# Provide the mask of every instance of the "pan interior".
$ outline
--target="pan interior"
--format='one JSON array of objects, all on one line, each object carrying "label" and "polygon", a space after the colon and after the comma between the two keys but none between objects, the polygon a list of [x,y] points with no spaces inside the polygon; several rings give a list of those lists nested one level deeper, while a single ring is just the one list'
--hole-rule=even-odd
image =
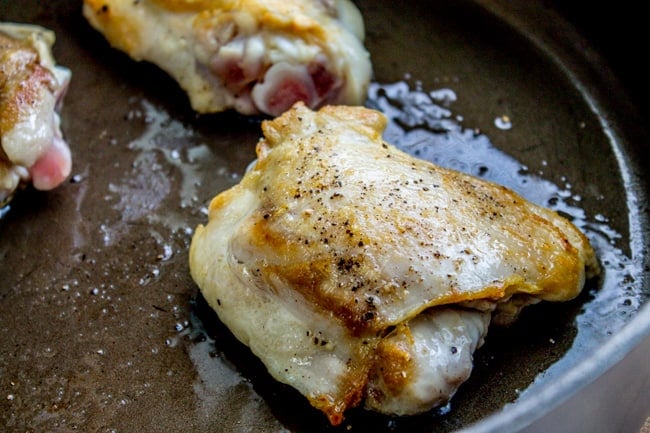
[{"label": "pan interior", "polygon": [[[531,25],[531,18],[555,18],[557,27],[565,22],[551,10],[522,1],[505,11],[498,1],[357,1],[366,20],[367,42],[376,71],[366,105],[383,110],[390,118],[386,139],[414,155],[509,186],[531,200],[562,212],[584,230],[596,247],[605,271],[602,277],[588,282],[583,294],[572,302],[531,306],[512,328],[490,330],[485,346],[476,353],[474,374],[446,407],[416,417],[388,418],[353,409],[340,429],[334,429],[294,391],[272,380],[258,360],[229,333],[202,299],[188,273],[187,252],[194,226],[205,221],[207,204],[213,196],[238,182],[254,154],[261,119],[248,119],[229,113],[197,117],[174,82],[152,65],[137,63],[111,48],[83,19],[78,2],[25,0],[18,9],[12,2],[0,2],[2,20],[41,24],[56,31],[55,58],[74,73],[63,107],[63,131],[72,148],[74,163],[71,181],[51,193],[22,190],[0,217],[0,388],[0,419],[6,431],[66,431],[121,432],[157,430],[171,432],[191,431],[394,432],[452,432],[543,390],[593,354],[632,320],[647,301],[646,217],[638,211],[647,191],[647,173],[635,164],[639,143],[648,143],[646,131],[633,127],[618,103],[602,97],[616,84],[591,74],[593,57],[568,60],[553,31]],[[567,40],[580,40],[570,26],[561,27]]]}]

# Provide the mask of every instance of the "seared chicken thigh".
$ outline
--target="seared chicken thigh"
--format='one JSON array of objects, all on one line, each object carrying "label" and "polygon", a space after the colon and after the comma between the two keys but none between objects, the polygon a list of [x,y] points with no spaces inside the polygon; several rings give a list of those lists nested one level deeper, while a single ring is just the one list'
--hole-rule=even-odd
[{"label": "seared chicken thigh", "polygon": [[91,24],[103,34],[113,46],[124,51],[136,60],[146,60],[159,66],[174,78],[187,93],[193,108],[200,113],[217,112],[232,108],[244,114],[261,114],[279,115],[297,101],[302,101],[312,108],[327,104],[363,104],[371,74],[369,55],[363,45],[364,27],[360,11],[348,0],[118,0],[84,0],[84,14]]},{"label": "seared chicken thigh", "polygon": [[210,204],[208,225],[197,227],[190,249],[190,272],[208,302],[228,328],[261,359],[275,378],[296,388],[335,425],[342,421],[345,409],[364,403],[367,408],[389,414],[415,414],[446,402],[471,373],[473,353],[483,342],[490,319],[495,313],[504,321],[513,320],[521,307],[540,300],[563,301],[574,298],[581,290],[586,278],[599,272],[598,262],[586,237],[571,223],[554,212],[530,203],[507,188],[413,158],[382,140],[386,119],[380,112],[360,107],[328,106],[316,112],[299,103],[280,117],[262,124],[264,136],[257,145],[257,160],[238,185],[216,196]]},{"label": "seared chicken thigh", "polygon": [[56,37],[52,31],[34,25],[7,23],[0,23],[0,206],[9,200],[19,185],[32,182],[36,189],[48,190],[58,186],[69,175],[71,168],[70,148],[61,136],[59,110],[71,76],[68,69],[55,64],[51,51]]}]

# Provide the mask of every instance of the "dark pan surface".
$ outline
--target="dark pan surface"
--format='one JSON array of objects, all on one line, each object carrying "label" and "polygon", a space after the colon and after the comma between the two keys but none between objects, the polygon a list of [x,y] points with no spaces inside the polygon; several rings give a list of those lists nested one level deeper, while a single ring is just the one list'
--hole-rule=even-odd
[{"label": "dark pan surface", "polygon": [[[446,408],[413,418],[393,419],[353,410],[339,429],[334,429],[294,391],[273,381],[248,350],[237,342],[209,309],[188,274],[187,251],[194,226],[205,221],[206,204],[217,193],[237,183],[254,154],[260,119],[246,119],[231,113],[195,116],[175,83],[153,65],[137,64],[113,49],[82,19],[80,1],[4,1],[0,1],[1,20],[41,24],[57,32],[56,59],[74,73],[62,112],[64,134],[72,148],[74,163],[72,180],[53,192],[22,191],[0,219],[0,430],[8,432],[286,432],[452,432],[490,417],[491,426],[500,424],[493,414],[530,401],[591,359],[599,359],[603,367],[616,360],[599,350],[647,315],[648,281],[648,174],[640,156],[648,149],[648,133],[630,88],[622,85],[598,50],[546,2],[464,1],[357,1],[366,19],[367,40],[376,72],[367,105],[380,108],[391,117],[388,140],[421,157],[503,183],[532,200],[562,211],[584,230],[596,246],[605,270],[604,276],[588,283],[583,294],[571,303],[531,306],[513,328],[490,330],[485,346],[476,353],[474,373]],[[497,431],[515,430],[517,424],[502,424]],[[645,333],[646,319],[633,334]],[[621,343],[620,355],[632,348]]]}]

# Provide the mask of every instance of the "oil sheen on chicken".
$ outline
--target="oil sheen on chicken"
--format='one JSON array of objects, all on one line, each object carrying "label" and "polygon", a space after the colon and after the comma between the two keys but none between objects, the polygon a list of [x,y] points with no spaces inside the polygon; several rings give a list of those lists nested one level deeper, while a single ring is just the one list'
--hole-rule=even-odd
[{"label": "oil sheen on chicken", "polygon": [[600,271],[594,253],[586,237],[571,223],[554,212],[530,203],[506,188],[411,157],[382,140],[386,120],[382,113],[361,107],[328,106],[314,112],[299,102],[282,116],[262,124],[264,138],[257,143],[257,159],[238,185],[217,195],[210,204],[208,225],[197,227],[190,249],[190,272],[208,302],[231,331],[258,356],[277,380],[295,387],[335,425],[342,423],[345,409],[362,404],[369,409],[387,414],[404,415],[420,413],[448,401],[470,374],[474,351],[482,344],[490,321],[511,322],[525,305],[540,301],[564,301],[576,297],[587,278]]},{"label": "oil sheen on chicken", "polygon": [[192,107],[200,113],[217,112],[232,108],[244,114],[261,114],[279,115],[299,100],[313,108],[326,104],[362,104],[365,100],[371,73],[370,57],[363,44],[365,30],[360,11],[348,0],[130,0],[84,0],[84,14],[91,24],[104,35],[113,46],[126,52],[134,59],[152,62],[170,74],[188,94]]},{"label": "oil sheen on chicken", "polygon": [[70,80],[70,70],[55,64],[51,51],[56,37],[52,31],[35,25],[8,23],[0,23],[0,207],[9,201],[18,187],[31,182],[35,188],[42,190],[53,189],[66,179],[71,169],[71,156],[69,148],[61,134],[59,111]]}]

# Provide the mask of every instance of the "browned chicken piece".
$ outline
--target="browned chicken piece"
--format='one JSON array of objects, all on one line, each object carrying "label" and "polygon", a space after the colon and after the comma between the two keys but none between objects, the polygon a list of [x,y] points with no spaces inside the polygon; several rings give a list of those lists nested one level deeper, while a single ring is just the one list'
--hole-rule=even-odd
[{"label": "browned chicken piece", "polygon": [[0,23],[0,206],[9,201],[18,187],[28,183],[41,190],[53,189],[66,179],[71,169],[71,157],[70,150],[61,133],[59,111],[72,74],[67,68],[56,65],[51,52],[56,37],[52,31],[34,25],[7,23]]},{"label": "browned chicken piece", "polygon": [[84,14],[94,28],[101,32],[113,46],[125,52],[134,59],[155,63],[176,80],[188,95],[193,109],[202,114],[234,109],[246,115],[261,114],[278,115],[300,100],[313,108],[326,104],[363,104],[371,75],[369,54],[363,45],[365,31],[361,14],[350,0],[99,0],[84,0]]},{"label": "browned chicken piece", "polygon": [[470,375],[474,351],[482,344],[491,318],[512,322],[523,307],[538,301],[568,301],[580,293],[587,278],[600,272],[598,262],[587,238],[569,221],[550,210],[535,205],[504,187],[411,157],[381,139],[387,120],[380,112],[360,107],[327,106],[316,112],[299,103],[280,117],[262,124],[264,136],[257,145],[257,160],[237,185],[217,195],[210,204],[208,225],[197,227],[190,249],[190,272],[204,296],[224,324],[263,361],[273,378],[296,388],[335,425],[341,423],[346,409],[362,404],[374,411],[399,415],[417,414],[447,402]]}]

